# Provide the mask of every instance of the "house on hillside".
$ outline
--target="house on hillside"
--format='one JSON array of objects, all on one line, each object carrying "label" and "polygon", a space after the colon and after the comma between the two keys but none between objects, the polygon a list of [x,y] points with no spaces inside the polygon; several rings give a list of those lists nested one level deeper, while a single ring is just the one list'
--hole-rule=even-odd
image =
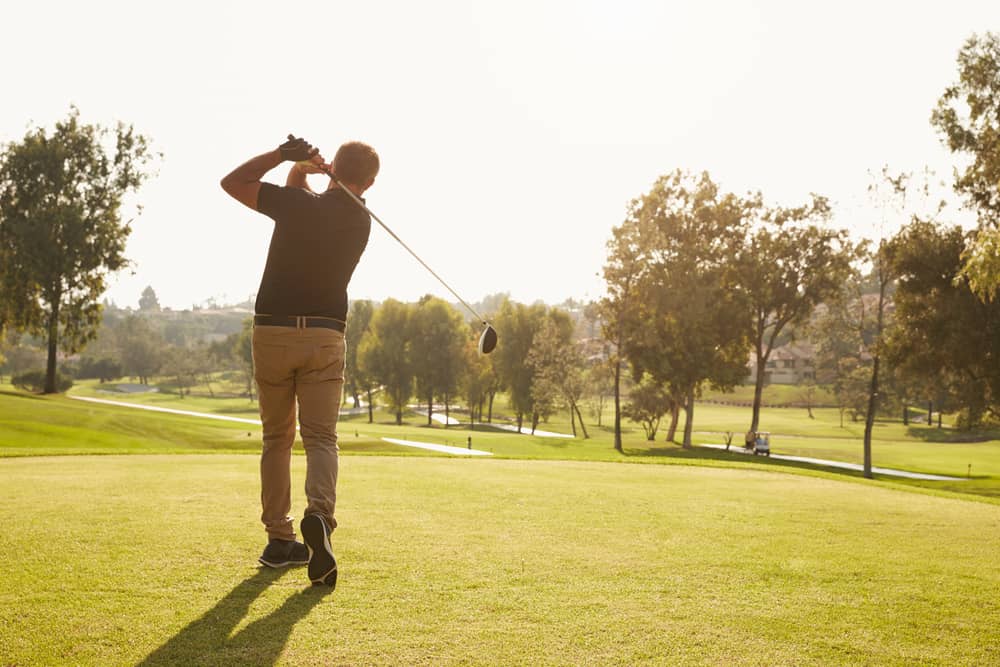
[{"label": "house on hillside", "polygon": [[[807,342],[798,342],[784,345],[773,350],[766,364],[765,373],[765,384],[798,384],[805,380],[815,380],[815,349],[813,345]],[[752,357],[749,364],[749,381],[753,382],[756,376],[756,360]]]}]

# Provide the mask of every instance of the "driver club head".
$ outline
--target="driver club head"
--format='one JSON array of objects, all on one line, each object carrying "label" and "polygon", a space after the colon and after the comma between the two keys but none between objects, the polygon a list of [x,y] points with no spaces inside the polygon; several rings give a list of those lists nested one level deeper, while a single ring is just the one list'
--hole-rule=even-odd
[{"label": "driver club head", "polygon": [[498,336],[496,331],[490,324],[483,322],[487,325],[483,331],[479,340],[478,349],[480,354],[490,354],[496,347],[498,340]]}]

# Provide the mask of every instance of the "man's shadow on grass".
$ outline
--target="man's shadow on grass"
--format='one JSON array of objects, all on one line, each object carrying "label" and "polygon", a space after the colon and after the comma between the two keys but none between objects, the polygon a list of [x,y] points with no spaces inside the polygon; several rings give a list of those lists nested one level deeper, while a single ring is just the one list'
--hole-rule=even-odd
[{"label": "man's shadow on grass", "polygon": [[273,665],[280,655],[295,624],[300,620],[333,589],[326,587],[311,587],[290,596],[280,607],[269,614],[252,622],[230,638],[232,631],[246,616],[252,603],[288,570],[261,568],[238,585],[212,608],[168,640],[139,663],[137,667],[149,667],[162,665],[205,664]]}]

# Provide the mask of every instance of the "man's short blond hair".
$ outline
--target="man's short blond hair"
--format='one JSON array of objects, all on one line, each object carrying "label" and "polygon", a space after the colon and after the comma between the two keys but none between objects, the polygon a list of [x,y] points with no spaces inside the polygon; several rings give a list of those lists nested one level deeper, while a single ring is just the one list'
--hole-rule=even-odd
[{"label": "man's short blond hair", "polygon": [[370,145],[357,141],[352,141],[344,144],[339,148],[333,160],[332,167],[333,172],[341,182],[356,186],[367,187],[373,181],[379,170],[380,164],[378,155]]}]

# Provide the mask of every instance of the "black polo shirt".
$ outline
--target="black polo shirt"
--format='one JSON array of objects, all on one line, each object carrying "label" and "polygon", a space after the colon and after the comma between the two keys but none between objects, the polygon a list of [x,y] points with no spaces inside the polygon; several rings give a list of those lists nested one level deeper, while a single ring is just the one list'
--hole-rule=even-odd
[{"label": "black polo shirt", "polygon": [[354,270],[367,244],[370,231],[370,216],[348,194],[337,188],[318,194],[302,189],[262,183],[258,195],[257,209],[275,221],[266,263],[255,305],[257,314],[330,317],[346,321],[348,306],[347,288]]}]

